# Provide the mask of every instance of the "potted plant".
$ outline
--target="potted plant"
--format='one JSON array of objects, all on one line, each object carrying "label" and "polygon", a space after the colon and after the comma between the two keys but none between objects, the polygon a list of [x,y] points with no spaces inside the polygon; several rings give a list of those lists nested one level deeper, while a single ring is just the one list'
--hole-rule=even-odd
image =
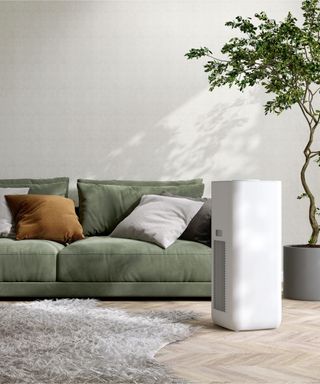
[{"label": "potted plant", "polygon": [[270,98],[265,105],[265,114],[273,113],[277,115],[297,104],[305,120],[308,137],[303,149],[304,162],[300,171],[300,177],[303,190],[298,199],[306,198],[309,204],[308,215],[311,232],[308,244],[284,246],[284,295],[289,298],[309,300],[320,300],[320,249],[317,243],[320,229],[318,220],[319,208],[316,203],[314,194],[309,185],[307,178],[307,171],[313,162],[320,166],[320,151],[313,147],[315,136],[320,120],[320,0],[304,0],[301,7],[303,12],[303,23],[299,25],[296,18],[289,12],[283,21],[278,22],[268,17],[265,12],[255,13],[254,18],[237,16],[234,21],[229,21],[225,25],[241,32],[240,37],[231,38],[221,49],[224,58],[218,58],[208,47],[192,48],[185,56],[189,59],[207,58],[203,68],[208,74],[208,78],[211,92],[217,87],[225,85],[237,87],[241,91],[248,87],[262,85]]}]

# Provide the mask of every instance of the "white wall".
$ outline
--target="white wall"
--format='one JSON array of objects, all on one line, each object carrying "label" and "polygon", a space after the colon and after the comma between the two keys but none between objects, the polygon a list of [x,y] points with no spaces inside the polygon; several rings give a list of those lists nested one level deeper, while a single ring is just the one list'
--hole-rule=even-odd
[{"label": "white wall", "polygon": [[262,89],[252,89],[244,94],[224,88],[209,94],[206,77],[199,62],[185,60],[184,54],[189,48],[206,45],[217,51],[231,34],[223,23],[239,14],[252,15],[255,11],[266,10],[272,17],[282,18],[288,9],[299,13],[299,0],[168,1],[121,1],[0,2],[0,126],[1,130],[0,153],[0,178],[70,176],[74,186],[76,177],[148,179],[177,179],[204,177],[207,183],[206,194],[210,193],[209,180],[252,178],[279,179],[283,181],[284,203],[284,242],[298,242],[307,240],[306,202],[297,201],[295,196],[301,192],[298,172],[303,160],[301,153],[306,137],[305,125],[297,110],[278,116],[264,116],[262,107],[265,97]]}]

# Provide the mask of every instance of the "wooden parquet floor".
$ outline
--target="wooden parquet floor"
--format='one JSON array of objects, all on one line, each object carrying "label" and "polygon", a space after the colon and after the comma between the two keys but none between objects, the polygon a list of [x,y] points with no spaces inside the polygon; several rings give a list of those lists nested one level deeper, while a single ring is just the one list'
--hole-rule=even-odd
[{"label": "wooden parquet floor", "polygon": [[203,327],[189,338],[183,341],[169,345],[161,350],[156,356],[157,360],[164,363],[169,367],[179,376],[187,379],[194,383],[208,384],[227,383],[237,384],[248,383],[268,383],[273,384],[296,383],[320,383],[320,302],[310,302],[283,300],[283,322],[279,329],[273,330],[242,332],[232,332],[214,325],[211,320],[211,306],[210,301],[103,301],[101,305],[125,309],[129,311],[140,312],[150,310],[168,310],[173,309],[192,310],[201,314],[200,319],[192,322]]}]

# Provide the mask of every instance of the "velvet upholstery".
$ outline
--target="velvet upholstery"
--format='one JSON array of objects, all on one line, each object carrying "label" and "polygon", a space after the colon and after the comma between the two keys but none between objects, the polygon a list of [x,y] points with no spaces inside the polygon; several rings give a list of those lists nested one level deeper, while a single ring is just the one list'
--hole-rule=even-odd
[{"label": "velvet upholstery", "polygon": [[203,184],[194,184],[171,186],[136,186],[114,185],[94,184],[78,182],[79,201],[80,213],[80,221],[82,225],[85,236],[106,235],[110,234],[119,223],[127,216],[128,216],[139,203],[142,196],[149,194],[160,194],[164,192],[169,192],[173,194],[194,197],[201,197],[203,192]]},{"label": "velvet upholstery", "polygon": [[135,240],[114,238],[107,237],[92,237],[70,244],[59,252],[57,266],[57,280],[61,281],[94,282],[211,282],[211,249],[203,244],[181,240],[176,241],[173,245],[165,249],[153,244]]},{"label": "velvet upholstery", "polygon": [[205,298],[210,299],[211,295],[211,282],[20,282],[14,283],[4,282],[0,282],[0,297],[5,298],[9,297],[30,298],[109,298],[113,297],[122,298],[126,298],[130,297],[137,298],[197,298]]},{"label": "velvet upholstery", "polygon": [[63,196],[67,197],[68,195],[69,177],[56,177],[58,178],[40,179],[0,179],[0,188],[16,188],[29,187],[29,194],[39,194],[56,195]]},{"label": "velvet upholstery", "polygon": [[62,243],[68,243],[77,240],[83,239],[83,232],[77,216],[75,212],[75,208],[73,200],[62,196],[50,195],[7,195],[6,198],[15,221],[16,237],[17,240],[28,239],[44,239],[56,241]]},{"label": "velvet upholstery", "polygon": [[0,238],[0,282],[36,282],[52,282],[56,281],[56,271],[57,253],[65,247],[62,245],[51,241],[41,240],[24,240],[18,241],[7,238]]}]

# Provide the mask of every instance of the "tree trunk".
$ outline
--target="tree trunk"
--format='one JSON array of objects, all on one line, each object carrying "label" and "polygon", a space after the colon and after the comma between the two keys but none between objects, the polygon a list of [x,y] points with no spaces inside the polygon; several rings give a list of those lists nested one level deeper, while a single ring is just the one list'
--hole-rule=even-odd
[{"label": "tree trunk", "polygon": [[306,178],[306,171],[309,165],[311,157],[310,156],[310,149],[313,139],[314,129],[310,129],[310,135],[308,143],[304,151],[305,158],[305,162],[301,170],[300,176],[303,187],[306,194],[309,200],[309,221],[312,228],[312,232],[309,241],[309,245],[314,245],[317,243],[319,235],[319,225],[316,218],[317,209],[314,196],[311,191],[307,183]]}]

